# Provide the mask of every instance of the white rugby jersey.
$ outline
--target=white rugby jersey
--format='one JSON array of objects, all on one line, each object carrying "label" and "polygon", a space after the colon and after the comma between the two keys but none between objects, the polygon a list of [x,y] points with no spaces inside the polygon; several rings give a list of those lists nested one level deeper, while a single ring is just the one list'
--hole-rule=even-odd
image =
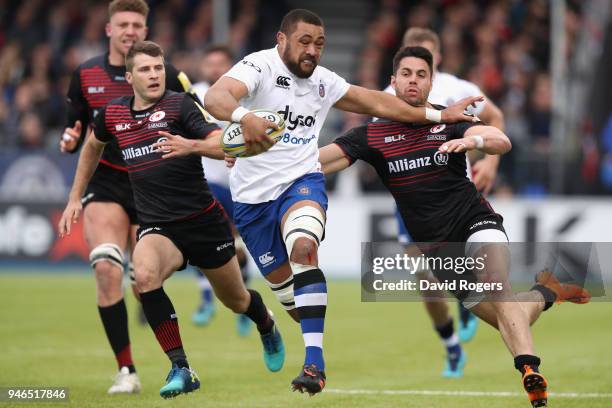
[{"label": "white rugby jersey", "polygon": [[[202,163],[204,170],[204,174],[208,182],[218,184],[229,188],[229,175],[230,171],[225,164],[225,160],[218,160],[202,156]],[[204,97],[210,86],[207,82],[198,82],[192,86],[192,90],[196,95],[203,105],[204,101]],[[207,121],[211,121],[220,126],[222,130],[227,126],[228,122],[218,120],[211,116],[206,117]]]},{"label": "white rugby jersey", "polygon": [[[451,74],[440,72],[435,72],[433,78],[433,84],[428,99],[429,103],[445,106],[449,106],[466,97],[483,95],[478,86],[471,82],[459,78]],[[484,102],[478,102],[476,108],[470,106],[467,110],[469,113],[477,115],[481,113],[484,106]],[[394,89],[389,85],[384,91],[395,95]]]},{"label": "white rugby jersey", "polygon": [[254,157],[238,159],[230,174],[230,186],[233,200],[240,203],[255,204],[277,199],[296,179],[306,174],[320,171],[320,165],[318,161],[318,137],[330,108],[345,95],[350,86],[345,80],[333,72],[318,65],[309,78],[299,78],[292,74],[282,61],[276,47],[250,54],[224,75],[243,82],[248,90],[248,94],[240,100],[240,104],[249,110],[262,109],[277,111],[285,118],[285,136],[268,151]]}]

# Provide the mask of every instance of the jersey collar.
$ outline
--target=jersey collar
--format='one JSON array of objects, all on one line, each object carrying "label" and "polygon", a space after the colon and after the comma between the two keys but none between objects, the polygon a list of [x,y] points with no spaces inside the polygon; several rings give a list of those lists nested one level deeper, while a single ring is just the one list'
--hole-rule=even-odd
[{"label": "jersey collar", "polygon": [[318,85],[314,78],[318,67],[314,70],[312,75],[308,78],[300,78],[294,75],[288,68],[285,64],[280,56],[278,45],[276,45],[274,49],[274,60],[276,65],[283,70],[285,74],[289,75],[294,83],[297,85],[296,93],[299,97],[305,95],[316,89]]}]

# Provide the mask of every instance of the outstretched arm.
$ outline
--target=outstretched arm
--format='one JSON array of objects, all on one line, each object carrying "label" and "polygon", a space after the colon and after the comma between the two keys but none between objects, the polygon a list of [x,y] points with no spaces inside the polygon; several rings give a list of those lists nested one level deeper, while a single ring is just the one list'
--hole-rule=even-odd
[{"label": "outstretched arm", "polygon": [[342,149],[334,142],[319,149],[319,161],[322,166],[322,170],[324,174],[329,174],[333,173],[338,172],[346,168],[351,164],[349,160],[345,155]]},{"label": "outstretched arm", "polygon": [[355,85],[351,85],[345,95],[333,106],[339,109],[351,112],[390,119],[401,122],[421,123],[436,122],[452,123],[462,121],[474,121],[473,117],[464,114],[465,109],[474,103],[483,100],[482,96],[465,98],[453,105],[441,111],[429,108],[412,106],[395,96],[385,92],[372,90]]}]

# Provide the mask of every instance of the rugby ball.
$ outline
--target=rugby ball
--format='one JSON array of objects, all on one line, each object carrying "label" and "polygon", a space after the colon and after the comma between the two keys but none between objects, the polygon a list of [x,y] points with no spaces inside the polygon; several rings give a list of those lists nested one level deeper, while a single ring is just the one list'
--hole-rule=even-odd
[{"label": "rugby ball", "polygon": [[[224,131],[221,138],[221,146],[224,152],[230,156],[235,157],[249,157],[261,153],[261,151],[247,151],[241,126],[240,124],[235,122],[228,125]],[[278,125],[278,131],[271,128],[267,130],[268,137],[275,143],[279,141],[282,138],[285,127],[285,123],[283,117],[276,112],[264,109],[251,111],[255,115],[273,122]]]}]

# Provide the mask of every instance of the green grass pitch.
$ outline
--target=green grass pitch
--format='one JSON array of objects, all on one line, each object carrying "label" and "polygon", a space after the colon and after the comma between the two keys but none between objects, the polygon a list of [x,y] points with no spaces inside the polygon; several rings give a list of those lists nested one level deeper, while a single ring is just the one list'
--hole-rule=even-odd
[{"label": "green grass pitch", "polygon": [[[70,403],[0,403],[0,407],[190,407],[454,407],[530,407],[526,396],[461,396],[384,394],[384,390],[429,390],[521,393],[520,378],[497,332],[481,323],[477,337],[465,347],[468,358],[465,377],[458,380],[441,379],[444,353],[420,303],[361,303],[359,283],[346,281],[330,281],[325,343],[329,392],[311,398],[290,391],[290,382],[297,374],[303,360],[303,346],[298,325],[291,321],[261,281],[254,283],[275,313],[286,344],[287,358],[284,369],[277,373],[269,373],[263,365],[260,343],[255,331],[245,339],[236,335],[234,316],[218,303],[217,316],[208,328],[195,328],[189,319],[199,297],[194,275],[183,271],[168,281],[165,286],[179,315],[182,337],[189,360],[202,379],[202,389],[166,402],[157,395],[170,366],[149,328],[138,325],[135,318],[136,306],[131,293],[127,294],[133,355],[144,389],[139,396],[107,396],[106,392],[116,371],[115,362],[98,318],[93,277],[89,274],[59,274],[45,270],[34,273],[17,270],[9,273],[5,270],[0,276],[0,386],[62,386],[70,388]],[[583,306],[568,304],[557,305],[543,315],[533,328],[536,348],[543,361],[542,368],[554,393],[589,393],[606,394],[593,398],[550,398],[550,407],[612,407],[612,361],[609,350],[612,337],[612,303],[594,302]],[[372,394],[349,394],[348,390],[370,390]]]}]

